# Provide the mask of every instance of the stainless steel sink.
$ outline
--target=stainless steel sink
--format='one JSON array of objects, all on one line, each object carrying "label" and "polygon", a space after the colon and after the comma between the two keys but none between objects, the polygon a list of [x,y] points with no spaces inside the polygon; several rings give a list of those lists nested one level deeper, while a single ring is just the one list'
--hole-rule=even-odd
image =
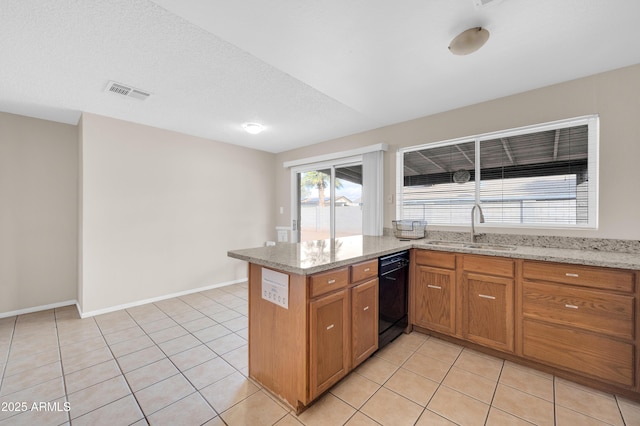
[{"label": "stainless steel sink", "polygon": [[426,244],[433,245],[441,246],[454,247],[465,247],[465,246],[470,243],[461,242],[443,241],[436,240],[434,241],[426,241]]},{"label": "stainless steel sink", "polygon": [[482,243],[459,242],[453,241],[443,241],[433,240],[424,242],[429,245],[433,245],[447,247],[463,248],[482,249],[489,250],[508,251],[515,250],[517,246]]},{"label": "stainless steel sink", "polygon": [[514,250],[517,248],[515,246],[505,245],[488,244],[478,243],[468,243],[464,245],[464,247],[469,248],[479,249],[494,250],[509,251]]}]

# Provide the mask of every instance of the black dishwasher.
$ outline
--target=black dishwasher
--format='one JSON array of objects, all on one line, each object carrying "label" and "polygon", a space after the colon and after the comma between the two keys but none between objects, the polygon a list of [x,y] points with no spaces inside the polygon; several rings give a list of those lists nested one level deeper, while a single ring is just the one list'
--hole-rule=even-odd
[{"label": "black dishwasher", "polygon": [[404,251],[379,258],[379,349],[383,347],[404,332],[408,324],[408,281],[410,257],[409,256],[409,251]]}]

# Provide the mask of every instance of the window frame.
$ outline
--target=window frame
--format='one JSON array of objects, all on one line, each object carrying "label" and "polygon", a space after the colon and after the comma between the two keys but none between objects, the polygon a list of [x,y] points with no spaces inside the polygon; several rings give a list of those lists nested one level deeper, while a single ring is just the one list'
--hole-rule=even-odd
[{"label": "window frame", "polygon": [[[404,207],[403,197],[404,179],[404,157],[405,153],[466,143],[475,142],[475,175],[481,177],[475,183],[475,202],[480,204],[480,188],[482,177],[480,161],[481,151],[481,142],[501,138],[506,138],[526,134],[586,125],[588,129],[588,148],[587,161],[589,186],[588,195],[588,222],[583,224],[557,224],[505,223],[475,224],[479,228],[551,229],[598,229],[599,177],[599,114],[593,114],[584,116],[509,129],[479,134],[407,147],[398,149],[396,156],[396,219],[403,219]],[[468,226],[468,224],[433,224],[434,227],[453,227]]]}]

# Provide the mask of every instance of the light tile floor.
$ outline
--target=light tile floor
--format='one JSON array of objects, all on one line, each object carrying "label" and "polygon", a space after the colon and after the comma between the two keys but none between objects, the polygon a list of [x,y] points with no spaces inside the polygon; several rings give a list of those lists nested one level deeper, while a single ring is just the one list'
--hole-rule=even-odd
[{"label": "light tile floor", "polygon": [[640,425],[640,404],[589,389],[567,381],[417,333],[402,336],[368,360],[300,416],[296,416],[257,384],[247,378],[247,284],[238,284],[80,320],[74,306],[8,318],[0,319],[0,425],[221,425],[419,425]]}]

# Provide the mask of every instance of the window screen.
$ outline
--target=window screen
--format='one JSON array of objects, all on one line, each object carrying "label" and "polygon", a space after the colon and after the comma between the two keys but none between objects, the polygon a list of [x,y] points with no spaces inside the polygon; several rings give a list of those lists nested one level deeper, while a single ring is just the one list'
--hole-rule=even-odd
[{"label": "window screen", "polygon": [[451,224],[464,223],[468,220],[469,212],[475,201],[475,141],[470,141],[457,144],[415,151],[406,153],[404,157],[403,219],[425,220],[430,224]]},{"label": "window screen", "polygon": [[402,167],[402,185],[398,194],[398,218],[424,220],[433,225],[469,225],[471,207],[477,202],[482,206],[486,224],[510,226],[551,227],[594,227],[596,222],[597,116],[478,136],[473,138],[433,144],[404,150],[399,155]]}]

